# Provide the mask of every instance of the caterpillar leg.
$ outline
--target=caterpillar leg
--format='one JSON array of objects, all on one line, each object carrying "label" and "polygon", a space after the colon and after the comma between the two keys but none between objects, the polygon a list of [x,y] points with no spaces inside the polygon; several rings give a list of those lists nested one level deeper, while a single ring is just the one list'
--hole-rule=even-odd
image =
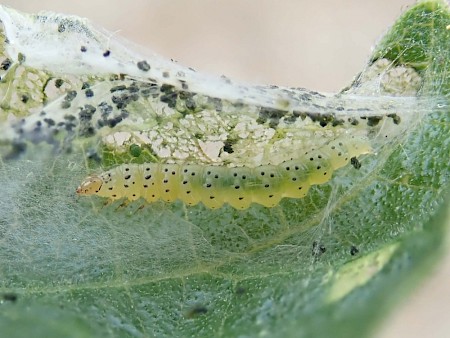
[{"label": "caterpillar leg", "polygon": [[115,209],[116,211],[120,209],[125,208],[130,204],[130,200],[126,199],[124,199],[120,205]]},{"label": "caterpillar leg", "polygon": [[143,210],[147,205],[148,207],[148,204],[141,204],[136,208],[135,209],[135,210],[130,211],[129,214],[132,215],[136,214]]},{"label": "caterpillar leg", "polygon": [[106,207],[112,204],[114,201],[113,199],[106,199],[103,203],[102,207]]}]

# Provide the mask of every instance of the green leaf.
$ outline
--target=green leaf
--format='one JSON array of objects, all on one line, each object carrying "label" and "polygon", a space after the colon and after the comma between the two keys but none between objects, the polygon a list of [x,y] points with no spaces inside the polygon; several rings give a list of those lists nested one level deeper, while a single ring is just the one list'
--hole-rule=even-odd
[{"label": "green leaf", "polygon": [[[359,337],[368,335],[389,309],[427,274],[442,252],[443,239],[448,236],[450,127],[449,97],[450,93],[450,9],[443,1],[422,1],[407,11],[395,24],[376,49],[372,60],[387,58],[397,65],[414,67],[424,79],[420,96],[437,102],[435,113],[421,115],[417,128],[407,132],[407,138],[362,159],[362,168],[344,167],[329,184],[315,186],[305,199],[284,199],[276,208],[265,208],[259,205],[240,211],[227,206],[212,211],[200,205],[187,208],[179,202],[170,204],[159,202],[141,208],[135,202],[122,207],[119,201],[106,206],[101,199],[75,197],[75,188],[86,175],[85,164],[89,154],[75,147],[69,152],[55,154],[50,145],[29,145],[21,157],[3,156],[0,168],[0,324],[2,335],[10,337],[96,337],[197,336]],[[136,143],[129,146],[129,159],[152,155]],[[1,118],[14,111],[11,106],[3,105],[0,111]],[[37,94],[31,98],[33,108],[40,102]],[[14,149],[23,145],[7,144],[1,146]],[[39,76],[50,77],[47,72],[36,71]],[[114,161],[113,157],[105,156],[104,161]],[[20,110],[16,116],[27,116]]]}]

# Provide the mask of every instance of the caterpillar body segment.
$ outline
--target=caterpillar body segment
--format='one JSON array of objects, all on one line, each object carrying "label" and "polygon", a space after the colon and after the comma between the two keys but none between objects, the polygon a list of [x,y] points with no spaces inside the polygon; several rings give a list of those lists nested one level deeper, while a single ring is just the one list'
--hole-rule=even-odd
[{"label": "caterpillar body segment", "polygon": [[334,171],[348,164],[350,159],[371,152],[368,140],[362,137],[349,137],[351,138],[333,140],[319,149],[314,149],[303,154],[296,159],[285,161],[277,165],[263,165],[255,167],[234,167],[186,164],[162,164],[156,163],[134,164],[123,164],[98,175],[92,175],[86,178],[77,189],[78,195],[96,195],[112,199],[126,198],[132,201],[141,198],[151,203],[160,200],[167,202],[173,202],[178,199],[189,205],[195,205],[201,202],[207,207],[213,209],[219,208],[226,203],[237,209],[247,209],[253,203],[257,203],[267,207],[275,207],[283,197],[296,198],[304,198],[311,186],[325,183],[330,180]]}]

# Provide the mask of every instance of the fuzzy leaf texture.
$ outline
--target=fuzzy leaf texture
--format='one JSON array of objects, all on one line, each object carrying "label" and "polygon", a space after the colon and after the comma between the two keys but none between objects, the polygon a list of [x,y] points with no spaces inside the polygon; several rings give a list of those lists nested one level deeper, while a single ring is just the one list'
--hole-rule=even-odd
[{"label": "fuzzy leaf texture", "polygon": [[[344,92],[332,97],[297,89],[245,87],[226,79],[215,80],[154,56],[146,57],[80,19],[46,13],[36,17],[1,7],[0,84],[0,323],[2,337],[118,337],[183,336],[360,337],[368,335],[399,296],[428,274],[430,265],[439,258],[444,238],[448,236],[450,127],[450,9],[444,1],[421,1],[404,13],[376,47],[369,65]],[[238,165],[253,167],[269,162],[259,151],[264,150],[275,165],[296,156],[297,142],[311,148],[322,142],[331,124],[345,136],[347,125],[320,110],[325,104],[329,112],[348,112],[376,124],[379,110],[392,109],[392,122],[414,121],[400,134],[388,142],[373,136],[370,152],[361,152],[353,166],[348,164],[334,171],[332,180],[314,185],[303,199],[284,198],[272,209],[256,203],[241,211],[225,204],[214,210],[199,204],[190,207],[180,201],[147,203],[141,199],[127,204],[121,199],[105,205],[106,200],[96,196],[76,196],[75,189],[91,172],[101,172],[122,163],[160,162],[226,166]],[[293,114],[296,103],[300,112],[312,109],[307,115]],[[322,126],[303,124],[318,117]],[[420,98],[417,105],[411,103],[410,98]]]}]

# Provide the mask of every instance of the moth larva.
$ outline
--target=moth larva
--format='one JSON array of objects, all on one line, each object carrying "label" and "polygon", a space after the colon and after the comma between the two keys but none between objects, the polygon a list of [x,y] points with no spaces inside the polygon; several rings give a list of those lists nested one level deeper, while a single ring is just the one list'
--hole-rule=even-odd
[{"label": "moth larva", "polygon": [[304,197],[312,185],[322,184],[330,180],[333,171],[346,165],[351,159],[371,151],[367,139],[360,137],[354,137],[349,139],[335,139],[319,149],[313,150],[304,154],[298,158],[283,162],[278,165],[263,165],[252,168],[248,167],[240,167],[230,168],[225,166],[169,164],[148,163],[144,164],[123,164],[99,175],[92,175],[86,178],[77,189],[77,195],[96,195],[113,199],[126,198],[133,201],[142,198],[149,202],[153,202],[160,199],[169,203],[179,199],[189,205],[195,205],[201,202],[207,207],[212,209],[219,208],[226,202],[236,209],[246,209],[253,203],[257,203],[267,207],[275,207],[283,197],[298,198]]}]

